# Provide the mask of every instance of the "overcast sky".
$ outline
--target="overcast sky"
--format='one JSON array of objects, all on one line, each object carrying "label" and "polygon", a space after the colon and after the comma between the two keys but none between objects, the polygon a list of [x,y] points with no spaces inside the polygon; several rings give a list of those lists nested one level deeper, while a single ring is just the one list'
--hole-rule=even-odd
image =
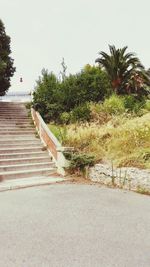
[{"label": "overcast sky", "polygon": [[[150,36],[149,32],[150,20],[150,0],[144,0],[140,1],[134,0],[67,0],[0,0],[0,4],[1,18],[5,25],[7,34],[11,36],[11,42],[12,56],[15,60],[15,64],[17,71],[12,81],[12,90],[30,90],[34,89],[35,81],[41,73],[43,67],[58,74],[61,69],[61,62],[63,56],[68,67],[68,73],[74,73],[80,71],[85,64],[93,64],[98,55],[99,50],[108,52],[108,44],[113,44],[120,48],[127,45],[130,51],[135,52],[146,67],[150,67]],[[19,82],[20,77],[23,77],[23,84]]]}]

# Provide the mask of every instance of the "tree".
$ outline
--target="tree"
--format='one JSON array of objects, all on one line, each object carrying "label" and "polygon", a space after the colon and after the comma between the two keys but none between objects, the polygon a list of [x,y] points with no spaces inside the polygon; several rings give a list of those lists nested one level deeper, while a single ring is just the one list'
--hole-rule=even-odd
[{"label": "tree", "polygon": [[96,61],[100,66],[104,68],[107,73],[113,89],[116,93],[126,93],[132,91],[136,91],[142,87],[147,82],[147,78],[145,70],[139,59],[136,57],[134,53],[126,53],[127,47],[127,46],[124,47],[120,49],[116,49],[115,46],[113,46],[109,45],[110,55],[104,52],[99,53],[101,57],[96,59]]},{"label": "tree", "polygon": [[4,25],[1,19],[0,22],[0,96],[6,95],[5,94],[10,86],[10,79],[13,75],[15,71],[15,69],[13,66],[13,60],[10,56],[11,52],[10,45],[10,37],[7,35],[6,34]]},{"label": "tree", "polygon": [[62,65],[62,71],[60,71],[60,78],[63,82],[65,80],[66,76],[67,66],[65,62],[64,58],[62,58],[61,67]]}]

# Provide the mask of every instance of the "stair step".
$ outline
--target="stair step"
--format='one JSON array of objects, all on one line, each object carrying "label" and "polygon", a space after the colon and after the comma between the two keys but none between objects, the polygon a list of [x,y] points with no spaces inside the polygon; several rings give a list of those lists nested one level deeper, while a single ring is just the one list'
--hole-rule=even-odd
[{"label": "stair step", "polygon": [[17,144],[16,143],[12,144],[7,144],[9,143],[4,144],[0,144],[0,150],[4,150],[15,149],[19,149],[17,148],[22,149],[24,149],[24,147],[29,148],[35,148],[33,147],[38,148],[40,149],[44,147],[44,145],[42,146],[43,145],[39,142],[40,143],[26,143],[28,144],[24,143],[20,144],[21,143]]},{"label": "stair step", "polygon": [[17,142],[28,141],[38,141],[36,140],[40,141],[41,140],[34,135],[29,135],[30,134],[26,135],[20,135],[22,136],[18,135],[14,135],[12,139],[12,135],[10,135],[0,136],[0,144],[3,143],[4,145],[4,142],[8,142],[6,141],[11,139],[12,142],[16,142],[19,143]]},{"label": "stair step", "polygon": [[43,148],[42,146],[37,146],[39,147],[33,147],[27,148],[29,147],[17,148],[1,148],[0,146],[0,154],[7,154],[14,153],[12,154],[16,153],[20,153],[23,152],[21,153],[36,152],[41,152]]},{"label": "stair step", "polygon": [[35,131],[31,130],[27,131],[26,130],[22,131],[6,131],[8,132],[4,131],[1,130],[0,132],[0,136],[3,135],[1,136],[6,135],[23,135],[21,134],[26,135],[33,133],[34,135]]},{"label": "stair step", "polygon": [[41,140],[34,135],[36,134],[31,134],[33,135],[19,135],[13,136],[13,140],[11,135],[1,136],[0,140],[0,144],[2,142],[3,144],[3,141],[9,141],[7,140],[14,141],[24,141],[22,140],[28,141],[26,140],[30,141]]},{"label": "stair step", "polygon": [[16,121],[30,121],[31,120],[28,116],[24,117],[18,117],[10,116],[12,117],[8,116],[0,116],[0,121],[8,120],[13,121],[11,120]]},{"label": "stair step", "polygon": [[0,159],[0,166],[5,165],[11,165],[18,164],[16,165],[31,163],[37,163],[46,162],[50,161],[51,163],[51,160],[50,156],[46,155],[48,156],[36,157],[32,157],[28,158],[28,157],[13,159],[15,158],[9,159]]},{"label": "stair step", "polygon": [[[22,135],[14,135],[13,140],[19,141],[20,140],[33,140],[40,139],[33,134],[32,135],[30,134],[26,135],[26,134]],[[4,140],[4,141],[8,139],[11,139],[12,137],[12,135],[6,134],[5,135],[1,135],[0,137],[1,141]]]},{"label": "stair step", "polygon": [[15,125],[13,124],[17,125],[15,124],[19,125],[22,124],[20,125],[24,124],[33,125],[33,121],[29,119],[24,120],[20,119],[17,120],[13,119],[0,119],[0,125]]},{"label": "stair step", "polygon": [[11,128],[7,126],[7,128],[1,127],[0,128],[0,132],[2,132],[6,131],[6,133],[9,132],[13,132],[28,131],[35,132],[35,128],[31,127],[21,127],[15,126],[17,127],[11,127]]},{"label": "stair step", "polygon": [[42,151],[40,152],[34,152],[22,153],[18,153],[4,154],[0,154],[0,159],[11,159],[22,158],[29,157],[27,158],[34,157],[38,157],[36,158],[43,156],[45,156],[43,155],[47,153]]},{"label": "stair step", "polygon": [[4,146],[14,146],[14,145],[18,146],[22,146],[27,145],[25,146],[32,145],[36,145],[41,144],[40,139],[38,139],[34,137],[33,139],[19,139],[21,140],[17,139],[10,139],[0,140],[0,144],[1,148],[4,144]]},{"label": "stair step", "polygon": [[56,167],[55,166],[54,162],[50,161],[52,162],[32,163],[22,164],[10,165],[6,165],[0,166],[0,174],[1,172],[16,171],[23,170],[40,169],[52,167]]},{"label": "stair step", "polygon": [[13,116],[5,115],[0,115],[0,120],[3,119],[14,119],[14,116],[16,121],[17,120],[26,120],[30,118],[27,116],[23,116],[19,115],[17,116],[13,115],[15,116],[12,115]]},{"label": "stair step", "polygon": [[0,116],[3,116],[1,115],[6,116],[28,116],[28,113],[26,111],[22,111],[18,110],[17,112],[17,110],[13,111],[9,111],[8,113],[8,111],[0,110]]},{"label": "stair step", "polygon": [[17,128],[20,129],[24,129],[28,128],[35,129],[33,124],[28,124],[30,123],[26,124],[1,124],[0,122],[0,128],[2,128],[4,130],[8,128],[8,127],[13,129]]},{"label": "stair step", "polygon": [[56,169],[52,167],[48,167],[50,168],[44,168],[31,170],[13,171],[4,172],[0,172],[0,176],[1,180],[6,179],[12,179],[23,178],[27,178],[31,177],[36,176],[38,177],[51,175],[51,174],[56,172]]}]

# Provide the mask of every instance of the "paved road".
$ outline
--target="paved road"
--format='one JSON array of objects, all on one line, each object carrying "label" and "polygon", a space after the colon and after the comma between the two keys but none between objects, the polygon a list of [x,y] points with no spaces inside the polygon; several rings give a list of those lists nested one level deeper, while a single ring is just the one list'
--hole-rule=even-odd
[{"label": "paved road", "polygon": [[3,267],[102,267],[150,267],[150,198],[139,194],[104,188],[89,185],[57,184],[56,185],[46,186],[6,192],[0,193],[0,266]]}]

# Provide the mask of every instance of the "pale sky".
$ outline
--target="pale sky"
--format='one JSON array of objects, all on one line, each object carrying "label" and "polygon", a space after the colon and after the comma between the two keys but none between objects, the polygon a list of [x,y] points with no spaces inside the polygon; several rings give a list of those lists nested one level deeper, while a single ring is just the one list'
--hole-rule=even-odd
[{"label": "pale sky", "polygon": [[[6,32],[11,38],[11,42],[12,56],[15,60],[15,64],[17,71],[12,81],[12,86],[11,90],[33,90],[36,81],[43,67],[57,74],[60,73],[62,57],[64,57],[67,65],[69,73],[79,72],[86,63],[93,64],[98,56],[98,51],[104,51],[108,52],[108,44],[114,44],[118,49],[127,45],[130,52],[135,52],[147,69],[150,65],[150,36],[149,32],[150,20],[150,0],[141,0],[143,1],[132,0],[65,0],[0,0],[0,6],[1,16],[6,28]],[[19,82],[20,77],[23,77],[23,84]]]}]

